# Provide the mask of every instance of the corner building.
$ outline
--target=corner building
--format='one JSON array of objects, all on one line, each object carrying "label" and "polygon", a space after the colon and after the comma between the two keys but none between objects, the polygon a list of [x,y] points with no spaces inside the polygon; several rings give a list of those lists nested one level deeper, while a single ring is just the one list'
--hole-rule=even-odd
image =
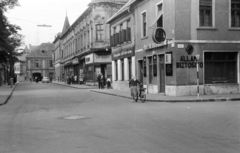
[{"label": "corner building", "polygon": [[[240,4],[239,0],[137,0],[132,0],[127,10],[133,11],[134,23],[135,59],[136,73],[137,77],[144,85],[147,89],[147,93],[160,93],[172,96],[195,95],[198,93],[203,94],[212,94],[239,93],[239,78],[240,24]],[[164,34],[161,29],[165,30]]]},{"label": "corner building", "polygon": [[111,57],[111,53],[109,33],[109,25],[106,24],[106,21],[122,7],[128,0],[92,0],[89,4],[89,6],[69,28],[68,25],[68,21],[66,17],[63,31],[60,38],[61,44],[62,56],[60,62],[64,70],[61,69],[62,77],[66,78],[67,75],[73,76],[71,75],[77,76],[77,83],[84,84],[93,85],[97,85],[97,74],[102,73],[105,78],[112,77]]},{"label": "corner building", "polygon": [[134,27],[134,12],[130,7],[135,1],[130,0],[115,14],[106,22],[110,25],[110,41],[112,53],[112,86],[115,90],[116,89],[128,91],[129,89],[129,79],[130,81],[132,75],[136,77],[135,60],[135,48]]}]

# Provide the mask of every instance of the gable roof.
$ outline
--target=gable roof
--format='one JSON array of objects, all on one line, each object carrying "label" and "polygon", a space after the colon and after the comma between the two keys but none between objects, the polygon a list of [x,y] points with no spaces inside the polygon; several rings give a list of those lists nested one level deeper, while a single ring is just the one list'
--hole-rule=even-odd
[{"label": "gable roof", "polygon": [[29,55],[26,56],[28,57],[52,57],[52,51],[54,48],[54,44],[52,43],[42,43],[42,44],[38,46],[38,47],[33,50],[32,51]]},{"label": "gable roof", "polygon": [[137,0],[129,0],[123,7],[110,18],[108,19],[106,23],[108,23],[108,24],[120,15],[124,12],[127,11],[134,2],[139,1]]}]

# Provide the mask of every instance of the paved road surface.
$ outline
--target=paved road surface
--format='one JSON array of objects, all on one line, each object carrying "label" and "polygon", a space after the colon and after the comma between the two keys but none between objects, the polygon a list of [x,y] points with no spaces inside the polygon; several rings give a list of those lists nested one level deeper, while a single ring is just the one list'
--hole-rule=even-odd
[{"label": "paved road surface", "polygon": [[0,152],[3,153],[239,153],[240,149],[240,105],[239,101],[233,102],[181,103],[134,103],[130,100],[91,92],[88,90],[80,90],[52,84],[19,83],[13,95],[8,104],[0,107]]}]

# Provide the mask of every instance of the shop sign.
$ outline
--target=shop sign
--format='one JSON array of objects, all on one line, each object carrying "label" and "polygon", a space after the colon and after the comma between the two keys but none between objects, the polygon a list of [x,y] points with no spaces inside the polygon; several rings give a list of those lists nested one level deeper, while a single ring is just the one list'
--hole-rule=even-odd
[{"label": "shop sign", "polygon": [[164,29],[160,27],[159,27],[155,29],[154,29],[153,33],[152,38],[155,43],[159,44],[165,41],[166,39],[166,34]]},{"label": "shop sign", "polygon": [[94,54],[94,62],[111,62],[111,54],[106,55],[102,55]]},{"label": "shop sign", "polygon": [[159,44],[155,44],[155,43],[143,45],[143,50],[147,50],[152,49],[163,46],[167,45],[166,41],[163,42]]},{"label": "shop sign", "polygon": [[74,64],[78,64],[79,62],[78,58],[74,58],[72,62]]},{"label": "shop sign", "polygon": [[181,56],[180,58],[180,62],[176,62],[176,68],[197,68],[197,61],[199,64],[200,68],[203,68],[203,62],[198,62],[197,57],[195,56]]},{"label": "shop sign", "polygon": [[90,55],[85,56],[85,63],[88,64],[93,63],[93,54],[88,54]]},{"label": "shop sign", "polygon": [[133,55],[133,51],[131,50],[126,50],[128,51],[124,51],[112,53],[113,60],[114,59],[118,59],[131,56]]}]

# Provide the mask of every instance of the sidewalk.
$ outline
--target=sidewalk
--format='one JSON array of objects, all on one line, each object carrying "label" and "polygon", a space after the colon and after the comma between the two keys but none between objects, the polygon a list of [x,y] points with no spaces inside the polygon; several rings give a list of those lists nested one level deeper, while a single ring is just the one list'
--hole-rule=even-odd
[{"label": "sidewalk", "polygon": [[10,98],[14,90],[17,85],[17,84],[12,86],[12,87],[11,89],[10,85],[4,84],[5,85],[1,85],[0,88],[0,106],[6,104],[7,102]]},{"label": "sidewalk", "polygon": [[[160,94],[147,94],[146,99],[146,101],[157,102],[209,102],[228,101],[240,101],[240,94],[231,94],[213,95],[200,95],[199,98],[196,96],[180,96],[174,97],[176,96],[167,96]],[[103,89],[99,90],[97,86],[93,86],[79,85],[78,84],[74,85],[68,85],[62,82],[58,82],[54,81],[52,83],[58,84],[71,87],[73,88],[84,89],[90,89],[90,91],[98,93],[104,94],[121,97],[131,99],[129,91],[124,91],[113,89]]]}]

